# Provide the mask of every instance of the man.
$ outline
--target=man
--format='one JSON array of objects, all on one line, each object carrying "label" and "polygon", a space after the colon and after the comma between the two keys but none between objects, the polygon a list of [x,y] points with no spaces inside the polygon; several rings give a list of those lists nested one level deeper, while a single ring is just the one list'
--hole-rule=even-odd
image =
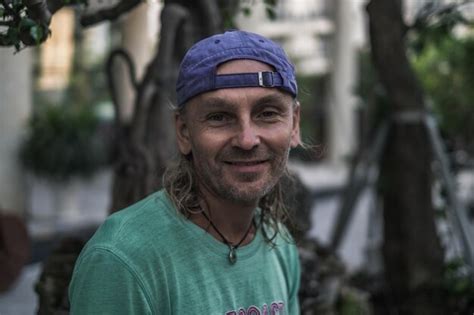
[{"label": "man", "polygon": [[164,189],[113,215],[105,222],[86,246],[78,259],[70,287],[71,310],[73,314],[211,314],[242,315],[299,314],[297,295],[300,277],[297,250],[282,222],[286,214],[282,201],[282,189],[280,180],[285,171],[290,148],[299,145],[299,107],[294,69],[281,47],[269,40],[256,34],[239,31],[231,31],[202,40],[190,49],[182,62],[177,84],[176,133],[180,156],[176,165],[169,168],[163,178]]}]

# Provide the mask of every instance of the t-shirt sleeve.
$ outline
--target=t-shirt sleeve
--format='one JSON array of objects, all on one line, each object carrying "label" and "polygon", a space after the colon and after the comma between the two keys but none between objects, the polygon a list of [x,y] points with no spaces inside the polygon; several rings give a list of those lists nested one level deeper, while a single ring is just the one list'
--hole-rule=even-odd
[{"label": "t-shirt sleeve", "polygon": [[290,290],[290,294],[288,306],[289,314],[296,315],[300,314],[300,307],[299,303],[298,294],[300,286],[301,272],[300,262],[297,250],[295,246],[292,252],[291,259],[292,265],[291,263],[292,273],[292,286]]},{"label": "t-shirt sleeve", "polygon": [[70,313],[74,315],[87,314],[152,314],[147,295],[139,278],[135,271],[121,257],[109,250],[101,248],[96,248],[86,252],[78,261],[69,288],[69,297],[71,306]]}]

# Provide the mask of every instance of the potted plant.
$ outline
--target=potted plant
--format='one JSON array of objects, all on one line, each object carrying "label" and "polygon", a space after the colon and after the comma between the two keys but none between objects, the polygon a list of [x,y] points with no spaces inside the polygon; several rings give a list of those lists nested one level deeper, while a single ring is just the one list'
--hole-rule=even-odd
[{"label": "potted plant", "polygon": [[50,106],[43,106],[29,121],[27,135],[21,147],[20,154],[20,159],[24,167],[36,177],[44,179],[54,187],[53,198],[54,210],[59,219],[67,221],[72,221],[80,215],[77,202],[78,178],[90,177],[107,164],[107,149],[104,138],[99,135],[99,119],[94,113],[89,106]]}]

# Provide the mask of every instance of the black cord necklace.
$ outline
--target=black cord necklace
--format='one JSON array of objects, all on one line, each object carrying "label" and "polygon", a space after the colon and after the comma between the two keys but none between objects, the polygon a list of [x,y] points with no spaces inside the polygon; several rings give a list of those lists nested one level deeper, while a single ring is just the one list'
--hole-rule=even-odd
[{"label": "black cord necklace", "polygon": [[229,250],[228,259],[231,265],[235,264],[237,260],[237,256],[236,251],[247,237],[254,223],[253,219],[242,239],[235,245],[234,245],[226,239],[224,235],[220,232],[212,221],[207,214],[203,211],[202,214],[205,217],[212,227],[222,239],[223,241],[229,248]]}]

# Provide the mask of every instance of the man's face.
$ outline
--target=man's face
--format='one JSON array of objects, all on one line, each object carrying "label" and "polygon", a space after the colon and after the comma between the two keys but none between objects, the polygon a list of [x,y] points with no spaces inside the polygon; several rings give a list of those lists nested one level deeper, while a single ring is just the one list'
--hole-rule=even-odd
[{"label": "man's face", "polygon": [[[289,149],[299,144],[299,106],[295,106],[291,96],[273,88],[249,87],[222,89],[204,93],[194,98],[186,104],[185,113],[176,117],[177,138],[180,151],[185,155],[192,154],[192,162],[198,178],[198,186],[213,194],[218,198],[241,204],[251,204],[256,202],[273,188],[283,173],[288,159]],[[219,66],[217,74],[271,71],[271,67],[261,62],[249,60],[234,60]]]}]

